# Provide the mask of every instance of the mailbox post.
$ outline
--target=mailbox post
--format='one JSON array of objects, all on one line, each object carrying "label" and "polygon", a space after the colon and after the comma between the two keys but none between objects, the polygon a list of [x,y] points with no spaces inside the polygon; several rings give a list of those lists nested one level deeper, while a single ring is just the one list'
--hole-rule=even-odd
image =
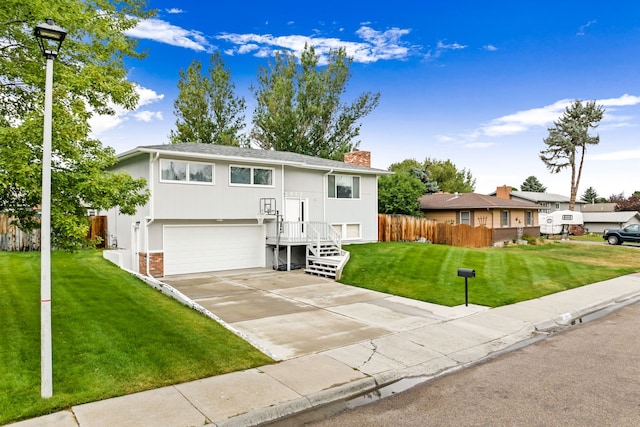
[{"label": "mailbox post", "polygon": [[458,271],[458,277],[464,277],[465,279],[465,306],[468,306],[468,278],[475,278],[475,270],[471,269],[463,268],[459,268]]}]

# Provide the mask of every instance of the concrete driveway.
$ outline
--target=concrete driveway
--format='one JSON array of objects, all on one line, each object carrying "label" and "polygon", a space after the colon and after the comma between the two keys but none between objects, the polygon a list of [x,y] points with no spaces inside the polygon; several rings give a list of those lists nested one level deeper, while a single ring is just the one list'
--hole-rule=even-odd
[{"label": "concrete driveway", "polygon": [[302,271],[281,272],[268,269],[251,269],[221,272],[203,273],[164,277],[162,281],[176,289],[223,320],[277,360],[283,360],[370,340],[386,335],[468,315],[487,308],[475,306],[444,307],[341,284],[331,280],[306,274]]}]

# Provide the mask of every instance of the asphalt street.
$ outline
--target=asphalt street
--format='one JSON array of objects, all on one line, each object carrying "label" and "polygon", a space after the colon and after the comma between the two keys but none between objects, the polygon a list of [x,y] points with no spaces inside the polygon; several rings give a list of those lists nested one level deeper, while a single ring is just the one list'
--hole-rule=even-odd
[{"label": "asphalt street", "polygon": [[640,303],[637,302],[598,319],[573,326],[536,343],[499,356],[485,363],[422,384],[371,404],[352,409],[311,425],[317,426],[507,426],[640,426]]}]

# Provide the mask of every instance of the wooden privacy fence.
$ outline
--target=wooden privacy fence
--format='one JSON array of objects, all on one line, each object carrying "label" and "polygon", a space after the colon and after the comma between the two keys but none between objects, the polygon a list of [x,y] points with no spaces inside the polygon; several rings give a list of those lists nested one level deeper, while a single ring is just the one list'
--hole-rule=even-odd
[{"label": "wooden privacy fence", "polygon": [[[0,251],[40,251],[40,230],[36,229],[31,232],[26,232],[11,224],[11,218],[3,214],[0,214]],[[98,236],[102,239],[97,248],[105,248],[107,241],[107,220],[106,216],[93,216],[89,218],[91,222],[88,233],[87,238],[94,241]]]},{"label": "wooden privacy fence", "polygon": [[32,232],[26,232],[11,224],[11,218],[3,214],[0,214],[0,251],[36,251],[40,250],[40,230],[35,230]]},{"label": "wooden privacy fence", "polygon": [[492,245],[492,230],[484,226],[474,227],[465,224],[455,225],[441,223],[421,217],[416,217],[404,215],[396,215],[378,214],[378,241],[412,241],[427,240],[435,244],[441,244],[453,246],[470,247],[487,247]]}]

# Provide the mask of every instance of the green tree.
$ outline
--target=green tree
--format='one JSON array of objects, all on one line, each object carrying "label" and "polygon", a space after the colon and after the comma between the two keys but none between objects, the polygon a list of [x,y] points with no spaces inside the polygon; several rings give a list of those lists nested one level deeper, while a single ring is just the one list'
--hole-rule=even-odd
[{"label": "green tree", "polygon": [[431,179],[437,183],[440,191],[452,193],[466,193],[473,192],[475,188],[475,180],[472,176],[471,172],[464,167],[461,171],[449,160],[444,161],[435,159],[427,158],[424,163],[424,168],[430,175]]},{"label": "green tree", "polygon": [[418,178],[425,186],[425,193],[435,193],[440,191],[437,183],[432,179],[431,174],[426,168],[425,165],[420,163],[414,159],[407,159],[400,162],[391,164],[388,169],[396,173],[396,174],[403,173]]},{"label": "green tree", "polygon": [[113,114],[114,105],[130,109],[136,106],[138,98],[134,83],[128,81],[124,58],[141,58],[134,39],[125,36],[124,32],[134,27],[139,20],[150,16],[143,0],[128,0],[116,2],[107,0],[68,0],[63,3],[34,0],[5,0],[0,8],[0,118],[0,211],[12,216],[19,227],[27,231],[39,227],[38,214],[41,196],[43,106],[45,73],[43,67],[45,60],[33,35],[33,27],[50,17],[68,33],[54,67],[52,142],[52,204],[51,209],[52,243],[53,247],[73,249],[85,244],[88,227],[85,208],[106,209],[119,205],[123,213],[132,213],[148,199],[144,179],[134,180],[129,175],[106,171],[117,162],[113,150],[90,138],[88,120],[94,114]]},{"label": "green tree", "polygon": [[211,57],[207,76],[202,74],[202,63],[198,60],[194,60],[185,71],[181,70],[178,84],[179,94],[174,103],[174,113],[176,117],[176,130],[172,130],[169,137],[172,143],[198,142],[203,143],[238,146],[247,146],[248,142],[241,132],[245,125],[244,120],[245,102],[244,98],[235,96],[235,85],[231,80],[230,70],[226,68],[219,53],[215,53]]},{"label": "green tree", "polygon": [[419,199],[425,192],[425,185],[416,177],[406,173],[397,173],[392,175],[385,175],[380,177],[378,183],[378,212],[385,214],[400,214],[418,216],[422,216],[420,209]]},{"label": "green tree", "polygon": [[588,203],[603,203],[607,201],[603,198],[599,197],[598,193],[597,192],[593,187],[590,187],[585,190],[580,199],[580,200],[584,201]]},{"label": "green tree", "polygon": [[554,122],[554,126],[548,129],[549,135],[543,140],[547,148],[540,152],[540,158],[552,173],[558,173],[567,167],[571,169],[570,210],[574,209],[586,151],[588,145],[598,145],[600,136],[589,135],[589,130],[597,127],[604,114],[604,107],[596,105],[595,100],[584,103],[578,99],[566,108],[561,118]]},{"label": "green tree", "polygon": [[546,192],[547,187],[542,184],[535,176],[530,176],[521,184],[521,191],[539,192],[542,193]]},{"label": "green tree", "polygon": [[368,92],[361,95],[351,104],[342,103],[342,98],[346,90],[346,85],[351,76],[350,71],[352,59],[347,56],[344,48],[330,51],[327,55],[327,66],[321,68],[313,46],[306,45],[298,62],[292,53],[284,52],[276,54],[274,60],[266,67],[260,67],[258,74],[258,86],[251,88],[257,102],[253,117],[253,128],[250,137],[260,148],[270,150],[295,152],[329,159],[342,160],[344,154],[358,147],[360,142],[355,139],[359,136],[361,124],[357,122],[370,113],[378,104],[380,95]]}]

